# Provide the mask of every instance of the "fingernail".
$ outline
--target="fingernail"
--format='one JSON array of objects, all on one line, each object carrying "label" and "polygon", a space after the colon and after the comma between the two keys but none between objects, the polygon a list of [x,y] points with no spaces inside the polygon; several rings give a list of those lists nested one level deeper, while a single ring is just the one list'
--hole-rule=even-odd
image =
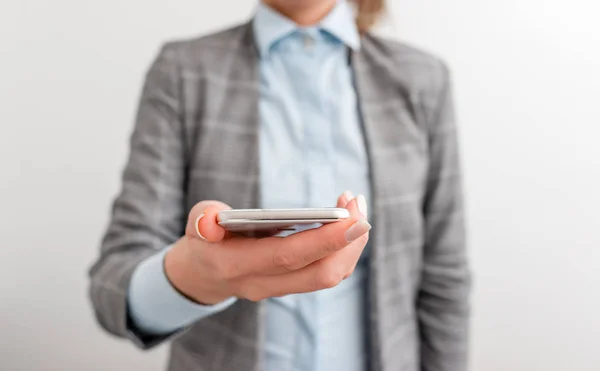
[{"label": "fingernail", "polygon": [[195,224],[195,229],[197,234],[199,238],[206,241],[206,239],[200,232],[199,228],[199,224],[200,220],[204,217],[204,214],[200,214],[196,219]]},{"label": "fingernail", "polygon": [[357,196],[356,201],[357,199],[357,204],[359,212],[366,218],[367,216],[367,205],[365,197],[361,194],[362,195]]},{"label": "fingernail", "polygon": [[346,201],[347,202],[348,202],[354,198],[354,196],[352,192],[347,190],[343,192],[343,195]]},{"label": "fingernail", "polygon": [[349,243],[357,239],[369,231],[372,227],[366,220],[360,220],[356,222],[346,231],[346,239]]}]

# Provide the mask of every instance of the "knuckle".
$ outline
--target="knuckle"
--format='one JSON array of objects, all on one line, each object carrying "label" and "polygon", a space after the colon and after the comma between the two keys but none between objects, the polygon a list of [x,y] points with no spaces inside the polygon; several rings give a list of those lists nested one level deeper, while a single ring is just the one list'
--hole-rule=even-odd
[{"label": "knuckle", "polygon": [[246,299],[253,302],[258,302],[264,299],[265,299],[265,297],[259,293],[254,291],[252,292],[251,292],[245,296]]},{"label": "knuckle", "polygon": [[264,299],[266,299],[266,297],[262,291],[257,287],[253,285],[243,285],[240,291],[240,292],[239,296],[247,300],[254,302],[258,302]]},{"label": "knuckle", "polygon": [[343,279],[343,275],[339,273],[339,270],[332,266],[324,265],[318,272],[316,275],[316,283],[317,289],[325,289],[332,288],[338,285]]},{"label": "knuckle", "polygon": [[356,264],[354,265],[348,270],[343,278],[343,280],[347,279],[348,278],[354,273],[356,266]]},{"label": "knuckle", "polygon": [[278,249],[273,256],[273,264],[275,267],[283,269],[287,271],[293,271],[299,268],[302,261],[301,257],[289,252]]},{"label": "knuckle", "polygon": [[332,238],[328,239],[324,239],[321,244],[323,249],[326,253],[331,254],[339,250],[340,250],[341,247],[345,246],[346,242],[344,241],[340,241],[336,239],[330,239]]}]

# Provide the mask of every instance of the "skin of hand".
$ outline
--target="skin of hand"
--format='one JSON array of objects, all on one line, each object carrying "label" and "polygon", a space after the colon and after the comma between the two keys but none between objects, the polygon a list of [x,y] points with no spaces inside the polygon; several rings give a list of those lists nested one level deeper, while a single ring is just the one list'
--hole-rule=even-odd
[{"label": "skin of hand", "polygon": [[368,240],[371,226],[367,221],[367,205],[363,195],[354,198],[350,192],[345,192],[338,199],[337,206],[347,208],[351,214],[348,219],[284,237],[257,238],[236,236],[227,232],[217,222],[217,212],[231,207],[217,201],[203,201],[195,205],[190,212],[185,234],[166,254],[164,265],[166,275],[173,286],[184,295],[200,304],[211,305],[233,297],[254,301],[291,294],[311,292],[334,287],[351,275]]}]

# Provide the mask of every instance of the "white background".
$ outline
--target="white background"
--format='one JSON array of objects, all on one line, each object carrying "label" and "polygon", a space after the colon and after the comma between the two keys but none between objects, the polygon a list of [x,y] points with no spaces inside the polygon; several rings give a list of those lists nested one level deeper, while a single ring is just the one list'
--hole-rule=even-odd
[{"label": "white background", "polygon": [[[600,121],[600,5],[590,0],[540,0],[518,1],[470,0],[394,0],[384,32],[444,56],[454,71],[466,173],[472,262],[475,275],[472,370],[494,371],[569,370],[599,370],[600,355]],[[110,202],[117,191],[137,99],[145,70],[163,40],[204,33],[247,18],[254,7],[255,1],[131,0],[127,1],[19,0],[0,5],[0,370],[160,370],[165,363],[166,348],[144,354],[98,330],[87,300],[86,271],[96,256],[99,240],[107,222]]]}]

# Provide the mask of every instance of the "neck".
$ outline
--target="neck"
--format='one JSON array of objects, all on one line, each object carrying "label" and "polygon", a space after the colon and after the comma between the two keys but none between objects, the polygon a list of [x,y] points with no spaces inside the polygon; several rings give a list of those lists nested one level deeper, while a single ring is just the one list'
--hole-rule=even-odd
[{"label": "neck", "polygon": [[264,3],[288,18],[300,26],[310,26],[318,23],[333,9],[336,4],[337,0],[305,0],[301,1],[283,0],[263,0]]}]

